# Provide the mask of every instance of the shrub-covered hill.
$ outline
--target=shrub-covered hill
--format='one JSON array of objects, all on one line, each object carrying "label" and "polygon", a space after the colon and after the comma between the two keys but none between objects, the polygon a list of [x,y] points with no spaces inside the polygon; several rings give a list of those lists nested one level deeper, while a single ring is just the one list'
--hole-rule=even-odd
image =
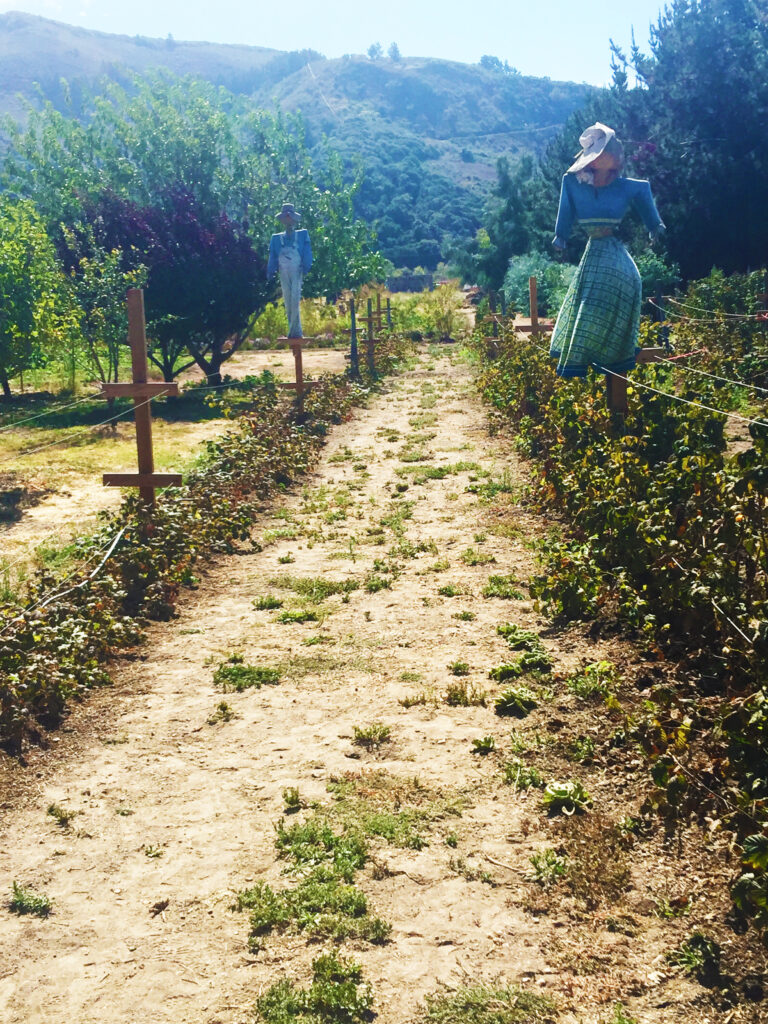
[{"label": "shrub-covered hill", "polygon": [[358,199],[358,213],[376,224],[382,251],[397,265],[434,267],[453,239],[476,231],[484,196],[494,177],[497,156],[538,151],[591,92],[589,86],[522,76],[489,61],[486,67],[426,58],[377,59],[351,55],[330,61],[314,51],[283,52],[261,47],[183,42],[113,35],[77,28],[35,16],[13,12],[0,16],[0,110],[20,115],[23,109],[18,94],[32,96],[38,83],[44,95],[59,107],[70,101],[77,111],[80,93],[105,75],[124,81],[128,74],[162,67],[176,74],[194,74],[250,97],[261,106],[300,110],[306,121],[309,141],[319,152],[325,135],[352,168],[359,157],[367,175]]}]

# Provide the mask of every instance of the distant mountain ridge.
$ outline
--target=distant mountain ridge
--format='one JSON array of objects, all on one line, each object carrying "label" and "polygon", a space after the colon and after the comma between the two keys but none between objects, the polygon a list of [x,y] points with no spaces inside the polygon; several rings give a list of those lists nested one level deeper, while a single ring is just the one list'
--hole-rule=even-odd
[{"label": "distant mountain ridge", "polygon": [[94,85],[102,75],[123,80],[128,73],[163,68],[179,75],[193,74],[252,98],[258,105],[303,112],[310,143],[317,146],[324,135],[350,162],[360,157],[366,165],[366,182],[359,200],[359,213],[377,224],[382,250],[398,265],[435,266],[453,238],[473,233],[499,156],[538,152],[573,110],[581,106],[592,90],[589,86],[518,75],[498,68],[426,58],[377,59],[353,55],[331,60],[312,50],[286,52],[264,47],[154,39],[97,32],[18,12],[0,14],[0,110],[20,117],[24,108],[17,95],[32,97],[36,87],[58,107],[65,103],[62,78],[74,88]]}]

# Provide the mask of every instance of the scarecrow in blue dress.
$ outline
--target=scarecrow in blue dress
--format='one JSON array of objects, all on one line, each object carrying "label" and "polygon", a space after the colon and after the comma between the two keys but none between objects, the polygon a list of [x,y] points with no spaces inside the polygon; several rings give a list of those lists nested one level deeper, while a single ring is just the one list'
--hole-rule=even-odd
[{"label": "scarecrow in blue dress", "polygon": [[284,303],[289,325],[288,330],[288,338],[303,338],[300,314],[300,306],[303,278],[312,266],[313,258],[309,234],[307,230],[298,228],[301,215],[295,209],[292,203],[284,203],[280,212],[275,216],[284,226],[284,231],[271,235],[267,272],[268,280],[279,273]]},{"label": "scarecrow in blue dress", "polygon": [[584,377],[590,365],[600,372],[624,374],[635,366],[642,297],[641,279],[635,263],[615,233],[629,208],[636,210],[653,239],[665,229],[654,202],[649,182],[622,176],[624,161],[623,149],[613,130],[599,121],[584,131],[579,140],[582,150],[563,177],[554,241],[556,249],[564,249],[575,222],[584,226],[589,236],[586,248],[558,315],[551,339],[550,356],[558,360],[557,373],[563,377]]}]

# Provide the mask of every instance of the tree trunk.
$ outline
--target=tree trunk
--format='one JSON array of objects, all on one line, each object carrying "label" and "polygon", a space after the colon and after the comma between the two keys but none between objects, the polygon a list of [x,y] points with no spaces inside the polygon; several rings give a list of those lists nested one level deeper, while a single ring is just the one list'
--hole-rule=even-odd
[{"label": "tree trunk", "polygon": [[6,398],[11,398],[12,396],[9,379],[4,368],[0,367],[0,385],[2,386],[3,396]]}]

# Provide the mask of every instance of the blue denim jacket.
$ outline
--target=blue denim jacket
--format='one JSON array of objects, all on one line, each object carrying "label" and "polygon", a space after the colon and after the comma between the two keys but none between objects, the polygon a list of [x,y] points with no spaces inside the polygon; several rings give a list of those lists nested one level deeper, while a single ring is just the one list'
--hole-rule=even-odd
[{"label": "blue denim jacket", "polygon": [[[295,243],[301,259],[302,272],[306,274],[312,266],[313,259],[309,234],[306,229],[299,229],[294,232]],[[266,275],[268,279],[275,275],[279,268],[279,255],[285,239],[285,231],[271,235],[269,255]]]},{"label": "blue denim jacket", "polygon": [[558,248],[564,248],[575,223],[579,223],[588,230],[618,227],[630,206],[637,211],[650,234],[655,237],[666,229],[654,203],[649,182],[645,180],[617,177],[611,184],[601,187],[579,181],[575,174],[567,173],[562,178],[561,194],[553,244]]}]

